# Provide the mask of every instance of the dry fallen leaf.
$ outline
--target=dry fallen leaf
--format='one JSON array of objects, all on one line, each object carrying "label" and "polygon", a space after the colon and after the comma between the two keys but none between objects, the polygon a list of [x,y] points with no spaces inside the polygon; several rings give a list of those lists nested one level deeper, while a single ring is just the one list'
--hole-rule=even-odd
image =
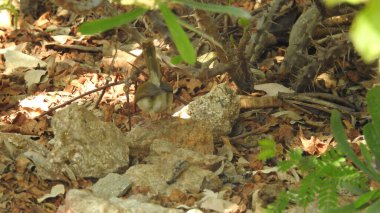
[{"label": "dry fallen leaf", "polygon": [[43,76],[48,72],[45,70],[37,70],[33,69],[26,72],[24,78],[26,82],[26,85],[29,87],[34,84],[37,84],[48,80],[47,78],[43,78]]},{"label": "dry fallen leaf", "polygon": [[64,194],[65,193],[65,189],[63,184],[58,184],[54,186],[53,186],[50,193],[46,194],[43,196],[37,199],[38,203],[40,203],[49,198],[53,198],[61,194]]},{"label": "dry fallen leaf", "polygon": [[266,92],[266,96],[277,96],[279,92],[286,93],[294,93],[294,90],[288,88],[280,84],[276,83],[267,83],[263,84],[259,84],[254,86],[254,89],[257,90],[261,90]]},{"label": "dry fallen leaf", "polygon": [[213,191],[205,189],[203,193],[205,196],[201,199],[200,203],[200,207],[204,209],[207,209],[212,210],[218,212],[231,213],[238,212],[239,208],[240,207],[236,204],[229,201],[218,198],[218,193],[214,193]]},{"label": "dry fallen leaf", "polygon": [[303,134],[302,129],[300,129],[300,138],[303,148],[303,150],[312,155],[316,155],[319,156],[327,151],[329,144],[324,142],[318,138],[314,136],[311,136],[310,139],[306,139]]}]

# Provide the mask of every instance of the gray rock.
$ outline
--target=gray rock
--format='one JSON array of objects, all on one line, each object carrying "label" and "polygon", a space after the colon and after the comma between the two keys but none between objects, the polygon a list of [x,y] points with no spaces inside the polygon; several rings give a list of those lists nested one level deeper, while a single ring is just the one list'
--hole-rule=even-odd
[{"label": "gray rock", "polygon": [[145,203],[130,199],[126,200],[118,198],[105,199],[98,196],[86,190],[71,189],[67,192],[64,205],[59,207],[57,213],[67,213],[71,212],[80,213],[183,213],[183,211],[181,210],[170,208],[165,208],[155,204]]},{"label": "gray rock", "polygon": [[212,154],[214,150],[213,136],[211,130],[205,122],[175,118],[171,118],[167,119],[163,119],[146,123],[144,126],[138,126],[133,128],[130,132],[126,133],[126,138],[128,138],[128,145],[131,151],[130,152],[132,157],[141,157],[149,155],[149,150],[152,143],[156,140],[164,140],[172,144],[178,148],[185,148],[204,154]]},{"label": "gray rock", "polygon": [[140,164],[129,168],[125,174],[128,179],[132,182],[134,187],[142,186],[143,187],[149,187],[150,191],[152,195],[162,194],[169,195],[173,189],[178,189],[184,192],[198,193],[204,189],[216,190],[221,187],[221,182],[217,175],[210,171],[200,168],[196,166],[190,166],[180,174],[176,180],[171,184],[166,183],[172,178],[175,169],[172,161],[165,164],[158,165],[154,164]]},{"label": "gray rock", "polygon": [[0,133],[0,174],[1,170],[5,169],[7,165],[15,160],[21,155],[25,156],[31,160],[34,164],[43,165],[39,168],[44,168],[38,171],[37,175],[43,178],[48,178],[52,179],[53,176],[56,176],[54,172],[52,174],[50,171],[54,170],[49,163],[46,158],[49,151],[43,146],[36,142],[32,140],[27,136],[14,133]]},{"label": "gray rock", "polygon": [[119,129],[111,123],[101,121],[92,113],[84,107],[74,104],[56,113],[52,120],[52,126],[55,136],[51,143],[55,146],[48,156],[48,160],[54,164],[58,168],[64,168],[66,164],[77,177],[94,177],[99,178],[116,171],[124,170],[128,167],[129,161],[129,149],[125,137]]},{"label": "gray rock", "polygon": [[173,166],[176,162],[183,161],[188,161],[191,165],[199,167],[205,169],[209,170],[214,171],[220,167],[223,160],[225,160],[225,157],[210,154],[206,154],[183,148],[177,148],[173,144],[163,140],[155,140],[152,144],[150,148],[150,155],[143,159],[146,162],[151,164],[166,165],[169,167]]},{"label": "gray rock", "polygon": [[240,102],[238,97],[236,93],[230,88],[225,84],[220,84],[207,94],[198,98],[191,102],[184,110],[187,112],[181,112],[177,114],[187,113],[193,120],[203,121],[208,123],[210,128],[212,128],[214,137],[218,138],[220,136],[227,135],[231,132],[233,124],[235,123],[239,115],[240,107]]},{"label": "gray rock", "polygon": [[148,164],[141,164],[130,167],[124,175],[133,183],[133,187],[149,187],[151,195],[164,194],[169,195],[173,189],[178,189],[184,192],[198,193],[204,189],[217,190],[222,184],[219,178],[213,171],[217,170],[222,164],[222,162],[226,158],[222,157],[195,151],[184,148],[179,148],[174,144],[164,140],[155,139],[152,143],[149,149],[149,155],[143,159]]},{"label": "gray rock", "polygon": [[14,133],[0,133],[0,155],[14,160],[21,154],[29,150],[31,150],[42,153],[43,154],[47,154],[48,150],[44,147],[38,143],[32,140],[27,136]]},{"label": "gray rock", "polygon": [[114,173],[110,173],[105,177],[98,180],[91,188],[91,189],[94,193],[95,194],[101,197],[106,198],[118,197],[122,196],[129,190],[131,186],[131,182],[129,181],[127,177]]},{"label": "gray rock", "polygon": [[171,208],[167,208],[160,206],[156,204],[147,203],[143,203],[139,201],[131,199],[121,201],[121,200],[116,198],[112,198],[111,201],[116,203],[126,209],[128,213],[184,213],[184,211],[177,209]]}]

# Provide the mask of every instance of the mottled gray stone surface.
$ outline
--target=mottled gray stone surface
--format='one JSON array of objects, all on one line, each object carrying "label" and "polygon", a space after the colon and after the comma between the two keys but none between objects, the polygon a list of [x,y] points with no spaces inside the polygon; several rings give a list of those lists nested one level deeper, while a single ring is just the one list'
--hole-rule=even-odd
[{"label": "mottled gray stone surface", "polygon": [[67,213],[71,212],[80,213],[183,213],[183,211],[181,210],[170,208],[165,208],[155,204],[139,202],[139,201],[131,199],[124,199],[116,198],[106,199],[99,197],[87,190],[72,189],[67,192],[64,205],[58,209],[57,213]]},{"label": "mottled gray stone surface", "polygon": [[63,164],[68,165],[75,175],[79,177],[103,177],[108,174],[120,170],[124,170],[128,167],[129,161],[129,149],[124,135],[114,124],[101,121],[91,112],[84,107],[74,104],[56,113],[52,120],[52,126],[55,136],[51,142],[54,146],[53,150],[48,156],[48,160],[54,164],[59,168],[64,168]]},{"label": "mottled gray stone surface", "polygon": [[94,193],[95,194],[104,198],[108,198],[117,197],[123,196],[130,188],[131,187],[131,183],[128,179],[127,177],[115,173],[111,173],[109,174],[103,178],[99,179],[91,188],[91,189]]}]

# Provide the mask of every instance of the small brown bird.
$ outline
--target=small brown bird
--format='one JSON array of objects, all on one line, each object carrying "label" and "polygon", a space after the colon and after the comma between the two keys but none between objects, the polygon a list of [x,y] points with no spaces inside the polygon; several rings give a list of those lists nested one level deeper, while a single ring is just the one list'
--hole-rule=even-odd
[{"label": "small brown bird", "polygon": [[149,73],[149,77],[148,81],[138,86],[137,90],[135,94],[135,101],[139,108],[143,111],[148,113],[152,116],[156,113],[160,113],[166,111],[170,108],[173,101],[173,90],[170,84],[161,80],[161,74],[159,62],[157,61],[155,48],[153,44],[152,40],[147,40],[142,44],[144,57]]}]

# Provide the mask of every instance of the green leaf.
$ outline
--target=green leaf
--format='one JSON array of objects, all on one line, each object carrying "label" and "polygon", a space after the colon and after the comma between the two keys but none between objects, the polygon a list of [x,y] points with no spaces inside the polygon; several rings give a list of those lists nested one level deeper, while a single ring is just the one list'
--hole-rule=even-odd
[{"label": "green leaf", "polygon": [[196,60],[196,53],[187,35],[182,28],[178,23],[177,18],[168,7],[164,3],[160,3],[159,8],[161,12],[169,30],[172,36],[172,38],[180,54],[184,61],[190,64],[195,64]]},{"label": "green leaf", "polygon": [[258,142],[260,149],[261,149],[259,154],[258,157],[259,160],[266,160],[270,158],[275,157],[276,153],[276,145],[275,141],[268,139],[264,139]]},{"label": "green leaf", "polygon": [[372,157],[369,151],[366,146],[366,144],[365,146],[362,142],[360,145],[360,147],[361,153],[364,158],[365,161],[367,166],[371,166],[372,162]]},{"label": "green leaf", "polygon": [[88,22],[81,24],[78,31],[85,35],[103,32],[107,30],[121,26],[121,25],[129,23],[134,20],[138,17],[144,14],[146,10],[142,8],[138,8],[130,12],[121,14],[113,17],[102,19],[97,20],[92,22]]},{"label": "green leaf", "polygon": [[366,0],[325,0],[325,2],[328,7],[332,7],[342,3],[357,4],[362,3]]},{"label": "green leaf", "polygon": [[238,21],[239,26],[240,26],[244,28],[248,27],[250,23],[250,20],[245,18],[240,18]]},{"label": "green leaf", "polygon": [[179,55],[172,57],[170,61],[171,61],[172,64],[176,65],[182,62],[183,60],[181,56]]},{"label": "green leaf", "polygon": [[350,32],[350,36],[354,45],[355,49],[359,52],[365,62],[369,63],[377,59],[380,55],[380,45],[374,45],[380,43],[380,22],[377,20],[380,20],[380,1],[376,0],[372,0],[357,14],[351,26]]},{"label": "green leaf", "polygon": [[283,191],[278,194],[275,202],[267,206],[267,209],[264,210],[265,213],[281,213],[285,211],[286,207],[287,207],[290,200],[290,196],[284,191]]},{"label": "green leaf", "polygon": [[380,208],[380,201],[378,198],[378,200],[367,208],[365,212],[368,213],[378,213]]},{"label": "green leaf", "polygon": [[339,207],[338,208],[325,211],[324,213],[337,213],[341,212],[348,213],[358,213],[358,210],[355,209],[352,203],[350,204]]},{"label": "green leaf", "polygon": [[372,118],[372,122],[374,123],[374,126],[379,127],[376,129],[380,129],[380,89],[379,87],[375,87],[368,92],[367,96],[368,110]]},{"label": "green leaf", "polygon": [[357,209],[362,208],[363,206],[367,204],[375,198],[376,200],[380,195],[380,190],[375,190],[377,191],[371,191],[361,195],[354,203],[354,207]]},{"label": "green leaf", "polygon": [[220,5],[216,4],[208,4],[196,2],[188,0],[172,0],[172,2],[174,2],[186,5],[192,7],[196,9],[206,10],[207,11],[219,13],[226,13],[232,15],[236,17],[250,19],[251,17],[250,13],[243,9],[235,7],[229,6]]},{"label": "green leaf", "polygon": [[299,162],[301,161],[302,155],[302,150],[300,149],[294,149],[289,152],[289,156],[290,158],[289,160],[281,161],[278,164],[279,171],[285,171],[289,170],[292,166],[300,164]]},{"label": "green leaf", "polygon": [[347,136],[346,136],[344,128],[341,122],[339,113],[337,110],[333,110],[332,113],[330,120],[332,132],[338,144],[338,148],[352,160],[355,164],[357,166],[363,171],[370,175],[372,178],[377,179],[375,174],[369,168],[371,167],[366,167],[359,159],[351,148],[348,142]]},{"label": "green leaf", "polygon": [[[375,157],[377,163],[380,158],[379,142],[379,138],[375,129],[372,123],[368,123],[370,124],[366,124],[363,129],[365,139],[369,148]],[[371,165],[367,165],[369,170],[370,169],[373,173],[374,174],[370,177],[377,181],[380,182],[380,175]]]},{"label": "green leaf", "polygon": [[367,98],[368,110],[371,116],[372,120],[372,122],[368,124],[364,127],[364,133],[368,146],[375,156],[377,164],[380,165],[380,88],[376,87],[368,91]]}]

